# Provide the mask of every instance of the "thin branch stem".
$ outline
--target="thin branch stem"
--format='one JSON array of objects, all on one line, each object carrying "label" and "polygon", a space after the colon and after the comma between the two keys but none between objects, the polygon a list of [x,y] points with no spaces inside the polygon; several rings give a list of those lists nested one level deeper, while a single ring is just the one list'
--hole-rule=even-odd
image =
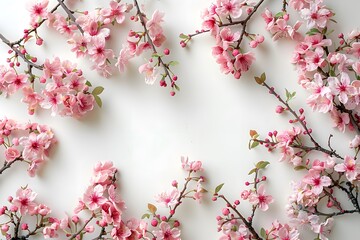
[{"label": "thin branch stem", "polygon": [[253,227],[251,223],[247,221],[243,215],[235,208],[232,205],[224,195],[219,195],[218,197],[223,199],[227,204],[239,217],[251,233],[253,236],[252,240],[253,239],[262,240],[256,231]]},{"label": "thin branch stem", "polygon": [[70,9],[64,4],[63,0],[57,0],[61,6],[65,11],[74,24],[75,24],[81,33],[82,34],[84,34],[84,30],[81,27],[76,21],[75,15],[74,17],[72,10],[71,12]]},{"label": "thin branch stem", "polygon": [[[344,159],[343,157],[342,157],[334,151],[329,150],[321,146],[314,138],[311,133],[309,129],[306,125],[303,120],[301,120],[299,115],[294,111],[286,101],[282,99],[280,95],[275,92],[274,89],[264,82],[261,84],[266,87],[269,91],[269,93],[273,95],[282,103],[301,125],[305,132],[309,137],[311,141],[314,145],[315,146],[307,149],[310,150],[315,150],[323,152],[328,154],[331,156],[336,156],[337,158]],[[297,146],[300,147],[300,145]]]},{"label": "thin branch stem", "polygon": [[84,224],[82,228],[81,228],[69,238],[69,240],[73,240],[74,239],[84,230],[87,225],[88,224],[90,223],[93,218],[94,220],[94,215],[92,215]]},{"label": "thin branch stem", "polygon": [[0,32],[0,39],[14,51],[16,52],[16,55],[20,56],[27,64],[36,68],[40,70],[44,69],[43,68],[43,66],[36,64],[27,59],[24,54],[22,54],[20,50],[12,43],[3,35]]},{"label": "thin branch stem", "polygon": [[[156,48],[149,34],[149,32],[146,26],[146,21],[143,13],[141,12],[140,7],[137,1],[138,0],[134,0],[134,4],[137,10],[137,14],[144,29],[144,32],[147,38],[147,42],[151,45],[152,48],[154,53],[158,53],[157,52]],[[160,63],[163,68],[165,72],[165,75],[169,78],[171,83],[173,82],[167,64],[166,65],[160,56],[158,58],[158,62]]]}]

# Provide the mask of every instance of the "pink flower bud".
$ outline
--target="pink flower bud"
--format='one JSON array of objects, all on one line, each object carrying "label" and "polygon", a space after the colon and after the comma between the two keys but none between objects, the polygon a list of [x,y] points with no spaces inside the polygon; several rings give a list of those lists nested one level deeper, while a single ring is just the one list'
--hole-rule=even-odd
[{"label": "pink flower bud", "polygon": [[152,219],[151,224],[154,228],[155,227],[158,225],[158,220],[156,219]]},{"label": "pink flower bud", "polygon": [[264,42],[264,36],[262,35],[257,35],[255,39],[255,42],[256,40],[259,44],[263,42]]},{"label": "pink flower bud", "polygon": [[290,14],[285,14],[283,17],[284,20],[287,21],[288,21],[290,16],[288,15]]},{"label": "pink flower bud", "polygon": [[39,83],[44,83],[42,84],[46,83],[46,78],[44,77],[40,77],[39,81],[41,82]]},{"label": "pink flower bud", "polygon": [[249,46],[252,48],[256,48],[258,46],[258,42],[254,40],[252,41],[250,41]]},{"label": "pink flower bud", "polygon": [[166,216],[162,216],[161,219],[163,221],[167,221],[167,217]]},{"label": "pink flower bud", "polygon": [[170,94],[171,96],[175,96],[175,92],[173,91],[171,91]]},{"label": "pink flower bud", "polygon": [[172,181],[172,186],[175,187],[179,186],[178,185],[178,182],[175,180]]},{"label": "pink flower bud", "polygon": [[5,224],[1,226],[1,231],[6,232],[8,231],[10,227],[8,226],[10,225]]},{"label": "pink flower bud", "polygon": [[43,44],[43,39],[39,37],[39,38],[36,39],[36,44],[40,46]]},{"label": "pink flower bud", "polygon": [[177,81],[178,78],[175,74],[172,78],[173,81]]},{"label": "pink flower bud", "polygon": [[342,33],[338,34],[338,38],[340,38],[340,39],[344,37],[344,35],[345,34]]},{"label": "pink flower bud", "polygon": [[28,224],[27,223],[23,223],[21,226],[22,231],[23,230],[27,230],[28,228]]},{"label": "pink flower bud", "polygon": [[238,49],[234,49],[232,52],[232,54],[234,57],[238,55],[239,54],[239,50]]},{"label": "pink flower bud", "polygon": [[226,216],[229,215],[230,211],[228,208],[224,208],[222,211],[222,214]]},{"label": "pink flower bud", "polygon": [[284,112],[284,110],[285,110],[282,106],[278,105],[275,110],[276,112],[276,113],[280,114]]},{"label": "pink flower bud", "polygon": [[5,207],[1,207],[0,210],[0,216],[4,214],[6,210],[6,208]]},{"label": "pink flower bud", "polygon": [[174,223],[174,227],[179,227],[180,226],[180,222],[177,220],[175,220]]},{"label": "pink flower bud", "polygon": [[167,48],[166,49],[165,48],[163,52],[165,55],[169,55],[170,54],[170,50]]},{"label": "pink flower bud", "polygon": [[85,229],[86,232],[90,233],[94,232],[95,229],[94,226],[86,226]]},{"label": "pink flower bud", "polygon": [[13,201],[13,197],[11,196],[8,197],[8,202],[12,203],[11,202]]},{"label": "pink flower bud", "polygon": [[14,205],[13,205],[10,207],[10,211],[13,212],[14,212],[18,211],[18,207]]},{"label": "pink flower bud", "polygon": [[74,217],[73,215],[71,219],[73,223],[77,224],[79,221],[79,217],[76,215],[74,215]]}]

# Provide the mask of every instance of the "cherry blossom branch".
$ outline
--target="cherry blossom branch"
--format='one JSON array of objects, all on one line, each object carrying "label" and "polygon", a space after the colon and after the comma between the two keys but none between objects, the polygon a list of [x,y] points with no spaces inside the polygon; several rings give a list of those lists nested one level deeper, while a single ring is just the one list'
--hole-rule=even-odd
[{"label": "cherry blossom branch", "polygon": [[260,0],[254,7],[249,15],[242,21],[241,22],[240,24],[242,25],[242,29],[241,33],[240,38],[238,41],[236,49],[237,47],[238,49],[242,41],[245,34],[246,34],[246,30],[247,24],[248,22],[264,1],[265,0]]},{"label": "cherry blossom branch", "polygon": [[69,238],[69,240],[73,240],[74,239],[79,235],[80,235],[87,225],[94,219],[94,215],[92,215],[84,224],[80,229]]},{"label": "cherry blossom branch", "polygon": [[[137,10],[137,14],[140,20],[142,27],[143,25],[144,32],[147,38],[147,42],[150,44],[154,54],[158,53],[157,52],[156,48],[151,38],[148,30],[146,26],[146,21],[143,13],[141,12],[140,7],[137,1],[138,0],[134,0],[134,4]],[[164,62],[160,55],[157,58],[159,63],[160,63],[163,68],[165,72],[166,77],[168,77],[171,83],[172,81],[173,83],[169,70],[169,66],[166,64]]]},{"label": "cherry blossom branch", "polygon": [[22,161],[25,159],[21,158],[18,158],[13,161],[9,162],[5,161],[3,166],[0,170],[0,174],[2,174],[5,170],[10,168],[12,164],[13,164],[17,161]]},{"label": "cherry blossom branch", "polygon": [[[251,12],[245,19],[236,21],[231,21],[227,23],[222,23],[218,25],[220,28],[230,26],[238,25],[242,25],[242,30],[240,38],[238,41],[238,45],[237,48],[238,48],[246,32],[246,27],[248,22],[252,17],[265,0],[260,0],[253,8]],[[195,36],[211,31],[209,30],[202,30],[204,31],[199,31],[193,34],[188,34],[188,36],[190,39]]]},{"label": "cherry blossom branch", "polygon": [[252,234],[253,235],[253,239],[261,240],[263,238],[260,238],[260,237],[256,231],[253,227],[251,223],[247,221],[243,215],[236,209],[224,195],[219,195],[218,197],[224,200],[231,209],[238,215],[241,220]]},{"label": "cherry blossom branch", "polygon": [[[37,27],[31,29],[27,31],[27,35],[28,35],[33,32],[38,30],[36,29],[39,28],[47,19],[45,18],[43,19],[39,22],[37,23]],[[25,36],[14,42],[11,42],[11,45],[17,45],[21,43],[26,37],[26,34]],[[61,4],[57,4],[54,8],[51,9],[50,13],[54,13],[58,8],[60,5]],[[63,2],[66,0],[61,0],[61,2]]]},{"label": "cherry blossom branch", "polygon": [[177,208],[179,207],[182,202],[181,203],[182,198],[186,195],[185,192],[187,189],[187,187],[190,181],[192,180],[191,175],[191,173],[194,171],[189,171],[188,177],[187,177],[179,196],[177,200],[177,202],[171,212],[168,218],[169,221],[172,217],[173,217],[175,213]]},{"label": "cherry blossom branch", "polygon": [[43,66],[41,65],[36,64],[25,57],[25,54],[21,53],[21,52],[18,48],[14,46],[14,44],[9,41],[4,35],[0,33],[0,39],[14,51],[16,52],[16,55],[21,57],[28,65],[36,68],[40,70],[44,69],[43,68]]},{"label": "cherry blossom branch", "polygon": [[303,128],[305,132],[309,137],[315,146],[313,147],[307,147],[298,145],[298,146],[295,145],[294,147],[302,148],[302,146],[304,150],[314,150],[323,152],[330,155],[331,156],[336,156],[337,158],[344,159],[343,157],[342,157],[334,151],[329,150],[323,147],[315,140],[306,124],[305,124],[303,120],[301,120],[299,116],[290,106],[287,102],[288,101],[283,100],[281,96],[275,92],[274,88],[269,86],[264,80],[264,82],[260,84],[262,85],[268,89],[270,94],[274,95],[278,100],[278,101],[282,103],[295,118],[300,124]]},{"label": "cherry blossom branch", "polygon": [[84,34],[84,30],[81,27],[76,21],[76,19],[73,14],[71,10],[70,12],[70,9],[65,5],[63,0],[57,0],[61,6],[65,11],[74,24],[75,24],[81,33],[82,34]]}]

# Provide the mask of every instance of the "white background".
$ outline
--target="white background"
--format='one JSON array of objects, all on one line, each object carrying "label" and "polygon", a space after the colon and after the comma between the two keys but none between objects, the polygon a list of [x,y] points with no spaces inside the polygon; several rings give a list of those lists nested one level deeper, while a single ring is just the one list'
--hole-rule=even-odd
[{"label": "white background", "polygon": [[[95,85],[104,85],[102,109],[97,108],[83,119],[77,120],[71,118],[51,117],[49,111],[40,111],[34,116],[27,116],[26,105],[21,103],[19,94],[6,99],[1,95],[0,102],[1,115],[24,122],[31,121],[51,125],[59,142],[53,150],[50,158],[36,178],[28,177],[25,166],[17,165],[6,171],[0,178],[0,203],[5,203],[7,196],[15,193],[16,189],[27,184],[38,193],[38,201],[43,202],[53,209],[53,214],[61,218],[66,212],[71,213],[88,184],[93,165],[99,161],[112,161],[119,170],[120,192],[127,204],[128,209],[125,215],[139,217],[146,211],[148,201],[154,203],[154,195],[170,188],[171,181],[176,179],[181,183],[186,174],[181,170],[180,156],[187,156],[192,160],[203,160],[207,181],[206,187],[212,189],[221,182],[225,183],[222,193],[232,199],[237,199],[244,188],[244,182],[251,179],[246,175],[256,161],[266,160],[271,162],[266,173],[269,180],[267,191],[276,198],[267,214],[257,214],[256,227],[269,227],[273,218],[286,219],[284,208],[290,189],[289,181],[301,178],[299,173],[294,173],[290,166],[277,162],[279,154],[268,154],[265,149],[248,150],[249,130],[255,129],[264,136],[270,130],[283,130],[289,128],[287,116],[275,115],[276,100],[253,81],[252,76],[267,72],[268,82],[282,92],[284,88],[298,92],[293,104],[297,107],[305,107],[309,124],[313,127],[315,137],[324,145],[330,133],[334,134],[334,146],[344,152],[352,135],[342,136],[334,129],[328,116],[312,112],[305,105],[306,94],[296,83],[296,74],[290,61],[294,44],[283,40],[274,43],[264,29],[264,23],[260,16],[263,6],[250,26],[251,31],[265,34],[266,42],[255,51],[257,59],[250,72],[238,80],[220,73],[219,68],[211,54],[211,48],[215,41],[207,34],[195,38],[187,49],[180,49],[178,36],[180,32],[191,33],[201,26],[200,11],[209,6],[210,1],[195,0],[148,0],[143,2],[150,13],[156,8],[166,12],[164,27],[168,40],[166,46],[172,50],[171,58],[181,63],[174,69],[179,77],[180,92],[174,97],[170,97],[168,89],[161,88],[156,84],[152,86],[146,85],[142,76],[136,71],[143,59],[133,61],[127,72],[121,76],[117,73],[109,79],[104,79],[90,69],[90,63],[86,60],[75,60],[64,37],[44,26],[39,33],[46,40],[43,48],[36,48],[40,62],[43,57],[59,56],[63,59],[71,59],[78,62],[88,79]],[[215,219],[225,204],[210,202],[210,197],[200,205],[192,201],[184,203],[179,209],[177,217],[182,221],[182,238],[186,240],[215,239],[219,236]],[[29,20],[23,0],[0,2],[1,15],[0,31],[11,40],[19,39]],[[357,27],[360,19],[358,12],[360,2],[355,0],[349,1],[329,1],[328,5],[336,12],[337,27],[345,33]],[[359,233],[360,216],[338,217],[332,239],[354,239],[352,234]],[[125,25],[112,36],[116,54],[130,26]],[[275,12],[281,10],[281,1],[268,1],[270,9]],[[1,62],[5,63],[7,47],[0,43]],[[78,5],[83,9],[92,4],[84,2]],[[49,5],[54,6],[56,1],[52,0]],[[243,210],[248,211],[248,206],[244,205]]]}]

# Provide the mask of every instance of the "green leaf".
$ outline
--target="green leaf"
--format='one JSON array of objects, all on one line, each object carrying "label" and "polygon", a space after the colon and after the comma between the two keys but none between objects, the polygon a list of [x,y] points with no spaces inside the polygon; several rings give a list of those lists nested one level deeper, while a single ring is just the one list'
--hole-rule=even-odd
[{"label": "green leaf", "polygon": [[157,58],[161,57],[159,54],[155,53],[153,53],[152,56],[153,58]]},{"label": "green leaf", "polygon": [[93,95],[95,96],[99,95],[103,92],[104,88],[100,86],[96,87],[92,92]]},{"label": "green leaf", "polygon": [[98,95],[94,95],[95,101],[100,108],[102,107],[102,100],[101,99]]},{"label": "green leaf", "polygon": [[92,87],[92,86],[91,82],[87,81],[86,82],[85,84],[90,87]]},{"label": "green leaf", "polygon": [[148,218],[149,219],[150,218],[150,214],[146,213],[147,214],[143,214],[141,218],[142,219]]},{"label": "green leaf", "polygon": [[260,233],[261,237],[266,238],[266,230],[263,228],[261,228]]},{"label": "green leaf", "polygon": [[254,77],[256,82],[260,85],[263,85],[264,81],[265,83],[266,78],[266,74],[264,73],[262,73],[260,77]]},{"label": "green leaf", "polygon": [[250,175],[256,172],[257,168],[254,168],[250,170],[248,174],[249,175]]},{"label": "green leaf", "polygon": [[178,91],[180,91],[180,87],[178,85],[174,84],[175,89]]},{"label": "green leaf", "polygon": [[256,168],[259,169],[263,169],[269,164],[271,164],[267,161],[260,161],[256,164]]},{"label": "green leaf", "polygon": [[285,88],[286,92],[286,102],[290,101],[291,100],[295,97],[296,93],[297,92],[291,92],[293,93],[290,92],[286,89]]},{"label": "green leaf", "polygon": [[171,61],[167,64],[170,66],[175,66],[179,64],[179,62],[175,61]]},{"label": "green leaf", "polygon": [[182,33],[178,36],[182,39],[186,39],[190,37],[189,36]]},{"label": "green leaf", "polygon": [[218,185],[215,189],[215,194],[217,194],[222,188],[224,184],[223,182],[222,184]]},{"label": "green leaf", "polygon": [[261,79],[261,80],[265,81],[266,80],[266,76],[265,72],[263,72],[260,77]]},{"label": "green leaf", "polygon": [[155,214],[157,210],[156,206],[155,206],[152,204],[148,203],[148,211],[149,209],[150,213]]},{"label": "green leaf", "polygon": [[329,74],[330,76],[335,77],[336,76],[335,71],[334,69],[330,69]]},{"label": "green leaf", "polygon": [[284,12],[278,12],[275,16],[276,20],[277,19],[284,16]]},{"label": "green leaf", "polygon": [[320,31],[318,29],[314,28],[311,29],[305,34],[310,35],[314,35],[318,33],[320,33]]},{"label": "green leaf", "polygon": [[293,168],[295,169],[293,170],[300,171],[298,170],[308,169],[304,166],[297,166]]},{"label": "green leaf", "polygon": [[250,149],[252,149],[258,146],[259,144],[260,143],[256,141],[252,141],[251,146],[250,144]]}]

